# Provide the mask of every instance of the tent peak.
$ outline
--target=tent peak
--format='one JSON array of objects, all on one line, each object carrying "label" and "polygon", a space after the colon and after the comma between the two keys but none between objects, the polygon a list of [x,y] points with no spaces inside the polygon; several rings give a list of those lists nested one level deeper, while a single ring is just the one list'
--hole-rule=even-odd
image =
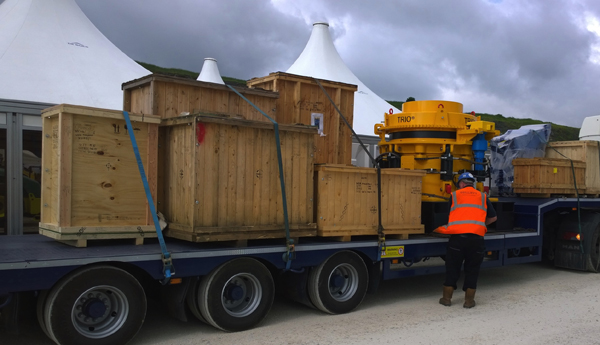
[{"label": "tent peak", "polygon": [[217,64],[217,59],[208,57],[204,59],[204,63],[201,71],[197,79],[199,81],[209,82],[214,83],[221,84],[225,84],[220,74]]}]

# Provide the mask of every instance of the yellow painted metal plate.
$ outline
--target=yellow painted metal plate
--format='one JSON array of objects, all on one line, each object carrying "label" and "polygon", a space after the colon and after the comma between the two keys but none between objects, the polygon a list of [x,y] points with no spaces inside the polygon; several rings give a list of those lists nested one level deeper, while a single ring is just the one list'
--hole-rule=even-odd
[{"label": "yellow painted metal plate", "polygon": [[386,248],[382,249],[381,256],[381,258],[391,258],[404,257],[404,246],[387,246]]}]

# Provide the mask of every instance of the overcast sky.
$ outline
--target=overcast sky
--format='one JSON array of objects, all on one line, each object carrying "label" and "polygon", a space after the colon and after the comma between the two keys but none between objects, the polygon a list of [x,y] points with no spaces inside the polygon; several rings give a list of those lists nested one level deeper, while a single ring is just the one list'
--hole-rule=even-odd
[{"label": "overcast sky", "polygon": [[204,57],[217,58],[221,75],[243,79],[266,76],[271,72],[287,70],[301,53],[310,35],[313,22],[327,21],[336,46],[342,58],[358,78],[385,100],[403,100],[411,96],[419,100],[447,100],[463,103],[465,112],[473,111],[522,118],[530,118],[578,127],[585,116],[600,115],[600,0],[415,0],[411,1],[389,0],[128,0],[76,0],[84,12],[103,34],[133,59],[165,67],[179,68],[200,72]]}]

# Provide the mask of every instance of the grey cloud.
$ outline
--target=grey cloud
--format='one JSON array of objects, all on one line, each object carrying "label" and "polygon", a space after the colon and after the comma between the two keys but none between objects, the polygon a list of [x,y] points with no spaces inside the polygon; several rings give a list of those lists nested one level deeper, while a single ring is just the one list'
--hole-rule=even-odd
[{"label": "grey cloud", "polygon": [[181,68],[199,72],[205,57],[217,58],[222,75],[245,79],[263,76],[271,72],[287,69],[300,54],[310,35],[312,22],[325,20],[331,23],[330,29],[341,56],[355,74],[376,93],[387,100],[403,100],[410,96],[420,99],[441,99],[451,89],[454,100],[465,104],[465,109],[502,114],[506,116],[527,117],[579,127],[583,117],[600,113],[600,98],[596,95],[600,85],[600,66],[589,61],[591,46],[598,38],[578,25],[586,11],[600,17],[600,2],[593,0],[556,1],[550,7],[545,0],[518,1],[428,0],[397,1],[389,0],[370,1],[358,0],[281,0],[284,7],[293,7],[294,11],[282,13],[270,0],[126,0],[76,0],[84,12],[108,38],[133,59],[167,67]]},{"label": "grey cloud", "polygon": [[99,29],[120,48],[134,59],[159,65],[163,67],[175,67],[199,72],[205,57],[217,58],[220,70],[223,75],[245,79],[288,68],[291,60],[299,55],[309,35],[302,20],[278,12],[268,1],[151,1],[133,0],[129,1],[107,0],[101,2],[90,0],[77,0],[78,4]]}]

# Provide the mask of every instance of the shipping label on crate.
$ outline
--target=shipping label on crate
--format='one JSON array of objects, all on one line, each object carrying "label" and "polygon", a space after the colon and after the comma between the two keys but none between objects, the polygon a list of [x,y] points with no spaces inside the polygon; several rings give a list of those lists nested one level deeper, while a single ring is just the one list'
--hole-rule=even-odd
[{"label": "shipping label on crate", "polygon": [[370,181],[369,177],[365,176],[361,176],[359,182],[358,180],[355,184],[355,189],[356,193],[361,194],[369,194],[376,193],[377,191],[377,184]]},{"label": "shipping label on crate", "polygon": [[404,246],[389,246],[384,248],[383,248],[381,252],[381,258],[391,258],[404,257]]}]

